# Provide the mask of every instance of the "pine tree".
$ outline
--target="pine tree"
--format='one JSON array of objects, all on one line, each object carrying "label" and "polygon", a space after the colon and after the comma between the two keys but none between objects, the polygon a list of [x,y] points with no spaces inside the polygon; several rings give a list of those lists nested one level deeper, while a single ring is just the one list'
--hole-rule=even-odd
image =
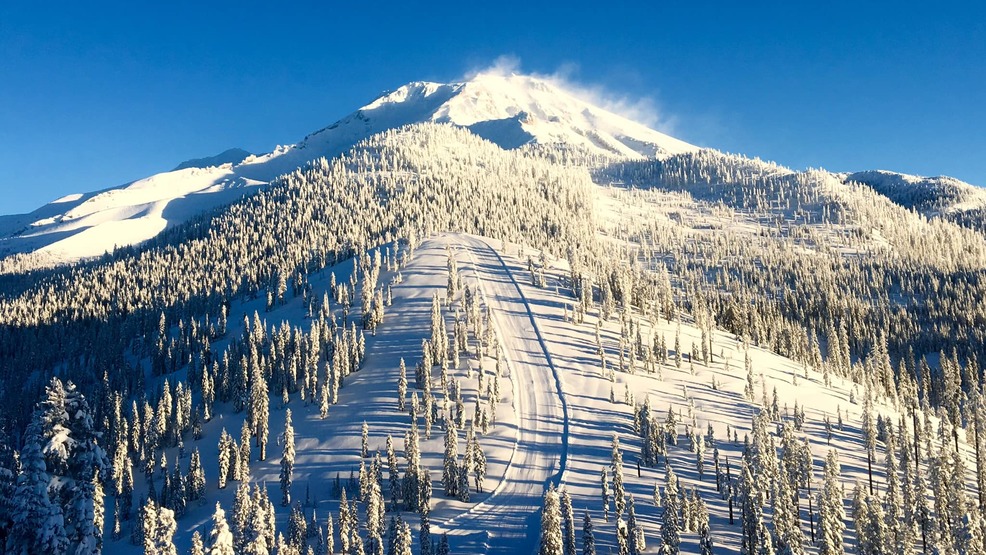
[{"label": "pine tree", "polygon": [[450,555],[450,550],[447,533],[443,532],[439,544],[436,555]]},{"label": "pine tree", "polygon": [[161,507],[155,511],[156,522],[153,528],[154,532],[149,539],[151,543],[145,543],[145,553],[151,553],[155,555],[177,555],[177,550],[173,542],[173,537],[177,528],[177,524],[174,517],[174,511]]},{"label": "pine tree", "polygon": [[412,555],[412,535],[410,525],[401,519],[397,524],[396,535],[394,543],[394,555]]},{"label": "pine tree", "polygon": [[700,513],[698,526],[699,540],[700,555],[713,555],[714,544],[711,532],[708,510],[702,502]]},{"label": "pine tree", "polygon": [[612,441],[611,468],[613,479],[613,496],[615,509],[615,513],[618,519],[621,518],[625,510],[625,493],[623,475],[623,462],[620,447],[619,437],[615,434]]},{"label": "pine tree", "polygon": [[773,517],[776,539],[775,543],[779,555],[804,555],[804,537],[800,527],[799,516],[795,502],[796,494],[796,486],[792,486],[789,477],[785,475],[778,480],[778,491],[773,500]]},{"label": "pine tree", "polygon": [[399,369],[397,396],[397,405],[398,411],[403,412],[406,410],[406,397],[408,384],[406,374],[406,368],[403,356],[400,360]]},{"label": "pine tree", "polygon": [[331,513],[329,513],[326,523],[325,535],[324,554],[329,555],[334,553],[335,542],[334,539],[334,533],[333,518]]},{"label": "pine tree", "polygon": [[482,493],[484,490],[483,486],[487,470],[487,459],[483,450],[477,438],[474,437],[472,443],[473,447],[472,452],[474,478],[475,480],[477,492]]},{"label": "pine tree", "polygon": [[304,545],[308,536],[307,523],[303,510],[299,502],[295,502],[291,507],[288,521],[287,542],[292,548],[300,550]]},{"label": "pine tree", "polygon": [[233,440],[229,435],[224,427],[221,432],[218,447],[218,489],[225,489],[230,472],[231,463],[230,458],[230,454]]},{"label": "pine tree", "polygon": [[200,500],[205,495],[206,483],[204,472],[202,467],[199,449],[195,448],[190,456],[189,471],[186,481],[187,485],[187,499],[190,501]]},{"label": "pine tree", "polygon": [[250,401],[250,412],[249,419],[253,425],[253,430],[259,450],[258,455],[258,461],[265,461],[269,430],[269,388],[263,373],[258,365],[251,378]]},{"label": "pine tree", "polygon": [[592,521],[588,511],[585,511],[583,521],[583,530],[582,555],[596,555],[594,534]]},{"label": "pine tree", "polygon": [[564,490],[562,490],[560,496],[564,543],[564,555],[576,555],[576,545],[574,516],[572,507],[571,496]]},{"label": "pine tree", "polygon": [[205,552],[202,538],[200,533],[197,530],[193,532],[192,539],[192,544],[190,550],[190,555],[205,555]]},{"label": "pine tree", "polygon": [[233,537],[226,520],[225,513],[218,502],[212,517],[212,526],[209,534],[208,545],[208,555],[234,555],[233,542]]},{"label": "pine tree", "polygon": [[824,480],[819,502],[819,527],[820,531],[819,544],[819,555],[841,555],[845,553],[843,541],[845,513],[842,488],[839,482],[840,468],[837,451],[832,450],[827,454],[824,475]]},{"label": "pine tree", "polygon": [[458,495],[459,478],[458,455],[458,437],[454,422],[449,421],[446,426],[444,453],[444,459],[442,479],[446,496],[455,497]]},{"label": "pine tree", "polygon": [[20,458],[21,471],[17,478],[11,518],[13,525],[12,532],[7,541],[7,549],[11,552],[63,554],[68,547],[62,510],[60,506],[51,502],[48,494],[49,478],[41,445],[43,440],[40,421],[35,417],[29,425]]},{"label": "pine tree", "polygon": [[564,555],[563,534],[562,530],[559,495],[552,485],[545,493],[544,496],[541,519],[541,527],[539,555]]},{"label": "pine tree", "polygon": [[675,555],[679,553],[681,527],[680,522],[679,491],[678,480],[673,470],[669,465],[666,472],[666,483],[664,493],[664,510],[662,518],[661,531],[662,544],[659,551],[660,555]]},{"label": "pine tree", "polygon": [[600,480],[603,515],[604,521],[609,522],[609,508],[610,500],[608,480],[607,471],[605,467],[602,467],[600,474]]},{"label": "pine tree", "polygon": [[432,541],[431,534],[430,519],[427,513],[421,515],[420,522],[419,541],[420,551],[420,555],[431,555],[432,551]]},{"label": "pine tree", "polygon": [[285,423],[285,430],[283,436],[283,452],[281,460],[280,479],[280,486],[282,494],[281,506],[286,506],[290,505],[291,499],[291,489],[293,474],[293,470],[295,459],[295,444],[291,410],[287,408]]},{"label": "pine tree", "polygon": [[853,517],[856,527],[857,552],[861,555],[875,555],[889,552],[883,511],[877,498],[864,492],[861,484],[857,483],[853,496]]}]

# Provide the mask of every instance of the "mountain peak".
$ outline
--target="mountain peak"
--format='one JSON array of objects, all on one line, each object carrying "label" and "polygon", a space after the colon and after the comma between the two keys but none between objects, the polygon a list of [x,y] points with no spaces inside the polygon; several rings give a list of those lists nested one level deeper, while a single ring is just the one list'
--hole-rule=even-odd
[{"label": "mountain peak", "polygon": [[508,150],[530,143],[561,144],[580,147],[589,152],[616,158],[659,158],[699,149],[694,146],[654,130],[589,102],[550,79],[527,75],[489,72],[476,74],[466,81],[453,83],[413,82],[383,95],[356,113],[368,122],[381,117],[384,122],[400,114],[405,123],[429,121],[462,126]]},{"label": "mountain peak", "polygon": [[54,262],[65,262],[99,255],[117,245],[129,245],[152,238],[167,227],[237,199],[283,175],[321,157],[332,158],[374,134],[416,123],[443,123],[467,129],[507,150],[530,144],[559,145],[611,160],[662,158],[699,149],[592,103],[556,81],[535,76],[490,72],[477,74],[461,82],[443,83],[415,81],[385,93],[353,113],[291,145],[277,147],[268,153],[256,155],[234,148],[216,156],[186,161],[173,170],[101,191],[79,195],[45,206],[29,214],[0,217],[0,255],[43,251]]}]

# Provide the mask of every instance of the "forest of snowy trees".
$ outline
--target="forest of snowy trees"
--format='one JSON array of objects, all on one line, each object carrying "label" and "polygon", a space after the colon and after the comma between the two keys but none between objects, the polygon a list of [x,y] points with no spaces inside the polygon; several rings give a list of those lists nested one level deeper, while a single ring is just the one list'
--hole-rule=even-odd
[{"label": "forest of snowy trees", "polygon": [[[565,294],[565,324],[595,330],[598,374],[609,383],[610,401],[633,410],[628,434],[613,432],[609,460],[599,462],[593,507],[573,506],[573,493],[552,483],[543,492],[539,552],[543,555],[594,555],[604,533],[620,554],[679,553],[683,535],[694,537],[703,555],[720,552],[709,505],[728,507],[728,522],[746,554],[934,553],[971,554],[985,551],[986,457],[979,434],[986,421],[981,360],[986,356],[986,239],[978,231],[904,209],[863,185],[843,183],[824,171],[796,173],[759,161],[704,150],[653,162],[610,163],[572,151],[534,147],[506,152],[460,128],[423,124],[384,133],[358,144],[349,154],[285,175],[266,191],[164,233],[157,239],[76,266],[20,273],[10,261],[0,279],[0,544],[10,553],[99,553],[113,542],[127,542],[149,554],[175,554],[174,537],[192,504],[209,506],[212,521],[191,537],[191,554],[450,554],[449,537],[430,531],[435,496],[468,506],[488,497],[489,456],[483,444],[494,429],[509,372],[490,309],[451,251],[443,268],[445,291],[430,298],[430,326],[414,358],[401,359],[390,411],[401,415],[406,435],[372,441],[370,423],[362,422],[357,471],[336,477],[331,491],[336,513],[319,513],[295,476],[297,406],[330,420],[346,386],[365,365],[367,339],[386,329],[394,288],[421,240],[442,231],[469,232],[540,250],[527,258],[530,286]],[[845,489],[839,451],[826,445],[824,462],[813,459],[803,406],[786,407],[748,359],[734,370],[748,379],[743,401],[758,408],[743,428],[721,437],[678,408],[658,406],[626,385],[618,391],[615,376],[689,371],[724,362],[715,332],[724,329],[740,344],[777,352],[830,382],[845,380],[862,422],[858,431],[845,429],[863,446],[867,479]],[[626,491],[625,461],[664,473],[649,500]],[[252,467],[277,458],[277,494],[252,479]],[[656,323],[699,329],[701,340],[690,344],[656,331]],[[423,464],[421,445],[441,437],[441,467]],[[300,298],[305,322],[277,321],[278,309]],[[823,422],[829,436],[844,429],[842,407]],[[660,536],[646,535],[642,512],[660,515]],[[626,214],[600,213],[598,195],[619,203]],[[208,491],[234,491],[231,506],[213,502]],[[716,494],[681,485],[686,456],[688,476]],[[230,315],[254,300],[262,307],[233,321]],[[235,429],[217,423],[220,414],[240,415]],[[338,280],[332,267],[351,262],[352,272]],[[618,330],[615,344],[604,338],[607,325]],[[315,295],[314,280],[330,283],[322,295]],[[548,258],[564,261],[565,272],[553,270]]]}]

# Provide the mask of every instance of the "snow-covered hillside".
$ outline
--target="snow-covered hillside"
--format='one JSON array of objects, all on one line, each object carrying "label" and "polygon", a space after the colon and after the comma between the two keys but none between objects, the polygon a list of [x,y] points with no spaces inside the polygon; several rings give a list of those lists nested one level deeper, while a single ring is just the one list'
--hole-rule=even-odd
[{"label": "snow-covered hillside", "polygon": [[[610,313],[600,304],[583,313],[576,306],[568,264],[524,247],[464,234],[443,234],[426,239],[410,253],[402,246],[387,247],[380,278],[392,286],[392,302],[375,332],[365,337],[365,359],[344,378],[337,400],[320,407],[319,392],[306,398],[304,390],[274,395],[269,408],[270,438],[266,460],[254,460],[241,475],[220,488],[220,438],[224,429],[235,437],[249,416],[232,402],[215,401],[198,437],[186,437],[181,446],[163,449],[163,459],[184,474],[194,452],[204,468],[205,488],[201,498],[184,501],[173,540],[181,553],[191,549],[193,533],[209,539],[217,502],[224,510],[238,542],[251,540],[238,491],[260,486],[273,501],[274,523],[293,548],[325,549],[330,533],[336,553],[360,535],[372,542],[372,528],[340,531],[340,485],[357,501],[366,485],[361,468],[372,468],[375,455],[383,456],[382,492],[387,520],[398,517],[413,530],[410,548],[421,553],[421,518],[392,487],[386,446],[391,437],[398,477],[417,463],[430,473],[429,535],[437,545],[446,534],[451,553],[533,553],[540,542],[542,496],[549,486],[565,491],[574,510],[580,546],[584,514],[592,520],[597,553],[619,552],[618,523],[639,526],[645,553],[658,553],[663,525],[669,469],[674,471],[682,497],[688,503],[680,529],[682,553],[699,553],[702,537],[713,538],[716,553],[741,554],[742,523],[739,488],[752,486],[742,479],[744,450],[764,448],[764,438],[789,451],[788,437],[807,449],[809,484],[823,484],[826,454],[837,451],[842,470],[837,483],[850,493],[856,484],[870,484],[864,439],[864,390],[848,381],[819,372],[689,318],[669,320],[631,310]],[[242,336],[277,336],[288,326],[304,330],[316,323],[300,296],[265,311],[262,299],[234,305],[225,338],[210,346],[218,357]],[[485,480],[465,497],[445,495],[442,478],[449,428],[455,433],[460,466],[472,456],[473,436],[483,452]],[[436,297],[451,342],[449,363],[429,365],[429,387],[415,387],[412,369],[421,362],[421,341],[436,338],[429,331]],[[807,553],[818,552],[810,537],[822,535],[817,503],[799,486],[794,516]],[[310,298],[336,298],[331,282],[354,284],[352,261],[327,269],[311,281]],[[282,506],[283,433],[287,409],[292,411],[294,452],[289,503]],[[142,553],[131,541],[134,514],[113,540],[115,519],[107,517],[104,553]],[[662,453],[649,463],[639,417],[646,405],[647,426],[660,426]],[[135,474],[135,492],[167,488],[174,475],[152,470],[152,481]],[[882,439],[873,460],[873,479],[878,491],[887,488]],[[869,426],[878,414],[895,424],[903,414],[886,399],[876,402]],[[421,411],[407,415],[428,390],[434,397],[434,421]],[[292,511],[300,511],[307,523],[300,545],[292,539]],[[184,371],[154,379],[158,389],[167,377],[170,390],[195,378]],[[322,317],[342,317],[345,305],[330,301],[322,307]],[[321,391],[333,372],[328,365],[313,376]],[[456,291],[449,300],[449,260],[456,263]],[[404,361],[410,383],[402,398],[398,367]],[[264,314],[264,331],[234,323],[256,321],[254,313]],[[408,434],[418,435],[418,457],[408,453]],[[857,530],[847,516],[845,542],[851,546]],[[364,496],[354,513],[363,521],[370,502]],[[613,438],[618,438],[622,467],[613,465]],[[603,503],[600,475],[605,474],[610,497]],[[777,508],[762,517],[776,526]],[[897,438],[897,447],[909,452],[906,436]],[[701,533],[702,513],[708,515],[707,535]],[[961,456],[971,458],[970,447],[962,441]],[[479,317],[469,313],[473,297]]]},{"label": "snow-covered hillside", "polygon": [[[533,552],[543,540],[559,544],[553,555],[578,553],[570,541],[592,541],[581,553],[655,553],[662,544],[694,553],[771,553],[837,553],[843,544],[871,554],[926,544],[931,552],[978,553],[984,521],[974,499],[986,481],[980,375],[986,320],[986,239],[974,231],[914,214],[862,184],[847,184],[828,172],[795,172],[756,160],[706,150],[600,166],[560,163],[554,147],[505,150],[461,127],[428,122],[376,134],[336,159],[319,161],[205,220],[174,228],[163,242],[100,262],[0,280],[0,375],[18,388],[0,387],[0,412],[18,437],[13,452],[0,441],[0,490],[21,492],[0,505],[0,536],[34,548],[61,534],[70,546],[101,542],[107,553],[191,551],[203,540],[216,553],[376,553],[415,554]],[[593,525],[593,533],[578,532],[582,518]],[[105,468],[104,480],[92,481],[94,467]]]},{"label": "snow-covered hillside", "polygon": [[986,190],[947,176],[929,177],[917,176],[882,170],[874,170],[838,175],[846,182],[853,182],[865,184],[903,207],[912,209],[928,216],[948,215],[954,213],[986,208]]},{"label": "snow-covered hillside", "polygon": [[120,246],[136,244],[156,236],[166,228],[233,201],[318,158],[336,156],[370,135],[414,123],[435,122],[465,127],[507,150],[531,143],[568,146],[611,159],[663,157],[697,148],[583,101],[548,80],[519,75],[480,74],[467,81],[447,84],[414,82],[387,93],[362,108],[293,145],[281,146],[266,154],[252,155],[236,148],[214,157],[183,162],[177,169],[102,191],[66,196],[27,214],[0,216],[0,256],[31,253],[22,266],[47,266],[97,256]]}]

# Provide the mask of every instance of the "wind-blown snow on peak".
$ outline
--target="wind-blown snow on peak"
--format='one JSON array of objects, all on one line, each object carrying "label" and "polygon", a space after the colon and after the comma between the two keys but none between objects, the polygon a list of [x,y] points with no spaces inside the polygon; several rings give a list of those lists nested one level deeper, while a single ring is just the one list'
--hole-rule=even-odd
[{"label": "wind-blown snow on peak", "polygon": [[447,122],[468,127],[478,134],[506,148],[517,146],[514,135],[509,135],[505,143],[496,132],[502,129],[521,131],[529,136],[529,142],[574,145],[606,155],[630,158],[663,157],[699,149],[694,146],[654,130],[585,101],[551,81],[539,78],[521,75],[480,74],[469,81],[461,84],[456,94],[438,110],[433,119],[439,122]]},{"label": "wind-blown snow on peak", "polygon": [[436,122],[464,127],[507,150],[528,144],[561,145],[610,159],[662,158],[698,148],[589,103],[550,80],[520,75],[485,74],[457,83],[412,82],[384,94],[353,113],[291,145],[281,146],[266,154],[256,155],[236,149],[211,157],[189,161],[170,171],[98,192],[74,195],[44,206],[29,214],[0,216],[0,256],[33,252],[36,265],[58,264],[100,255],[118,246],[136,244],[153,237],[170,226],[230,202],[320,157],[333,157],[373,134],[415,123]]}]

